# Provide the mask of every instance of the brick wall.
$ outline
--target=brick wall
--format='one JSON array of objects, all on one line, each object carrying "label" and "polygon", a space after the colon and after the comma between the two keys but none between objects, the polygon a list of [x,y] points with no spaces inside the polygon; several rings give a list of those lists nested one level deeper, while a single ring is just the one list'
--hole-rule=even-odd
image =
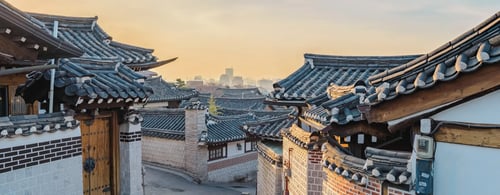
[{"label": "brick wall", "polygon": [[63,131],[57,131],[50,133],[35,134],[10,138],[1,138],[0,143],[0,194],[83,194],[82,169],[81,146],[80,127],[74,129]]},{"label": "brick wall", "polygon": [[233,157],[228,159],[223,159],[209,162],[208,167],[208,180],[216,182],[229,182],[238,180],[242,179],[247,181],[250,180],[255,179],[257,170],[257,155],[256,151],[251,153],[247,153],[240,156]]},{"label": "brick wall", "polygon": [[279,167],[265,159],[262,155],[258,155],[258,161],[257,184],[257,194],[270,195],[279,195],[283,194],[282,179],[282,167]]},{"label": "brick wall", "polygon": [[184,159],[184,144],[185,144],[184,140],[177,140],[146,136],[143,136],[142,141],[142,150],[143,160],[148,162],[152,162],[166,165],[179,168],[184,168],[185,164]]},{"label": "brick wall", "polygon": [[307,194],[308,177],[308,152],[306,149],[299,146],[292,142],[288,139],[284,138],[283,141],[283,162],[285,167],[289,163],[291,170],[291,175],[288,179],[288,187],[290,195],[302,195]]},{"label": "brick wall", "polygon": [[323,194],[342,195],[354,194],[359,195],[381,195],[381,184],[379,180],[373,178],[369,178],[369,180],[366,186],[361,186],[351,182],[346,179],[342,176],[335,173],[327,168],[323,168],[325,176],[323,182]]}]

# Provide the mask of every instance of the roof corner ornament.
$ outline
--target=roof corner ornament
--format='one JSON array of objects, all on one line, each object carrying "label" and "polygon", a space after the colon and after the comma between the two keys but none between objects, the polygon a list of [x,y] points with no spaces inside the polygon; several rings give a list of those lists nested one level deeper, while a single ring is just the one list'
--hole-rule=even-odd
[{"label": "roof corner ornament", "polygon": [[313,59],[307,58],[305,60],[306,65],[307,64],[309,64],[311,69],[313,69],[315,67],[313,61]]}]

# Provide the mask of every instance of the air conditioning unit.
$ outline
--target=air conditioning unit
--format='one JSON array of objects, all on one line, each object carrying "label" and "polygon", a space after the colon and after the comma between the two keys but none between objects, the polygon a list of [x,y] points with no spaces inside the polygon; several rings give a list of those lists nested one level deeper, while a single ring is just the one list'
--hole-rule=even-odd
[{"label": "air conditioning unit", "polygon": [[416,156],[421,159],[428,159],[433,158],[434,146],[434,141],[432,137],[424,136],[420,135],[416,135],[414,145],[414,149],[416,152]]}]

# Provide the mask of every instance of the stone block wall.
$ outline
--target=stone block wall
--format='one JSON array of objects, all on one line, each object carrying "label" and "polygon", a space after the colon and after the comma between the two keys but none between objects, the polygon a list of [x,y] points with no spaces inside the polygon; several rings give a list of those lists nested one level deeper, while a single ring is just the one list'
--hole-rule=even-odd
[{"label": "stone block wall", "polygon": [[230,182],[238,180],[242,180],[246,181],[250,180],[255,179],[257,170],[257,152],[248,153],[230,158],[217,160],[216,161],[212,161],[208,163],[208,180],[215,182]]},{"label": "stone block wall", "polygon": [[16,137],[9,138],[3,137],[0,141],[0,194],[83,194],[81,143],[80,127],[63,131],[47,132],[25,136],[20,135]]},{"label": "stone block wall", "polygon": [[267,160],[262,155],[258,155],[258,161],[257,184],[257,194],[274,195],[283,195],[282,178],[283,178],[282,167],[278,167],[277,165],[271,163]]},{"label": "stone block wall", "polygon": [[144,136],[142,139],[142,150],[143,160],[149,162],[157,163],[183,169],[185,165],[184,156],[184,144],[185,144],[184,140],[176,140],[156,137]]},{"label": "stone block wall", "polygon": [[308,184],[308,194],[315,195],[322,195],[323,175],[324,174],[322,169],[323,167],[321,164],[322,156],[322,152],[320,151],[308,151],[308,167],[307,171],[308,181],[307,186]]},{"label": "stone block wall", "polygon": [[308,191],[308,156],[309,158],[308,150],[302,147],[297,145],[293,142],[286,138],[283,138],[283,159],[284,167],[290,167],[291,171],[290,170],[291,175],[288,177],[288,187],[290,195],[299,195],[308,194],[307,189]]},{"label": "stone block wall", "polygon": [[200,141],[200,137],[202,132],[207,131],[206,122],[205,124],[206,116],[205,117],[206,109],[186,109],[185,116],[185,141],[184,150],[185,154],[184,156],[185,168],[189,174],[190,173],[192,177],[199,179],[200,181],[204,181],[208,180],[208,172],[207,168],[208,154],[208,149],[206,145]]}]

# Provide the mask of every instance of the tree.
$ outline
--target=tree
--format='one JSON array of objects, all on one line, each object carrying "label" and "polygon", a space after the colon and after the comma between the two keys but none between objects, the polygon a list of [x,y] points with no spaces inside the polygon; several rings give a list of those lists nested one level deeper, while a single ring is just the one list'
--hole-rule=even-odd
[{"label": "tree", "polygon": [[209,113],[213,115],[217,115],[221,113],[218,112],[218,110],[215,99],[213,96],[214,95],[211,95],[209,100],[208,103],[209,107],[208,108]]},{"label": "tree", "polygon": [[183,79],[177,78],[175,84],[176,87],[179,88],[186,88],[186,84],[185,81],[181,80]]}]

